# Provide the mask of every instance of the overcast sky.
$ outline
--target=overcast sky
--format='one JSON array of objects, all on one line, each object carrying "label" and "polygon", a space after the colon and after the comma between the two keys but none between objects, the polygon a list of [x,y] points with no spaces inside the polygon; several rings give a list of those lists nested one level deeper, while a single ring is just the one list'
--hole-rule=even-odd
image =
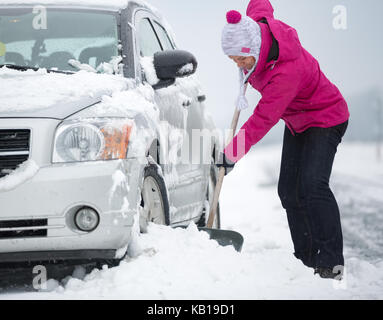
[{"label": "overcast sky", "polygon": [[[317,59],[328,78],[337,85],[346,98],[375,86],[382,87],[381,72],[383,68],[383,46],[381,34],[383,27],[383,21],[381,17],[383,10],[383,1],[379,0],[277,0],[271,0],[275,13],[275,17],[294,27],[298,32],[302,45]],[[222,128],[229,126],[235,99],[238,91],[237,67],[223,55],[220,42],[222,29],[226,22],[225,15],[228,10],[235,9],[245,14],[249,0],[149,0],[165,16],[174,30],[179,48],[188,50],[195,54],[199,62],[198,75],[208,97],[207,101],[218,126]],[[336,30],[333,26],[333,21],[336,16],[332,11],[336,5],[343,5],[347,10],[347,30]],[[250,116],[260,97],[255,90],[251,89],[249,93],[251,108],[241,115],[241,124]]]}]

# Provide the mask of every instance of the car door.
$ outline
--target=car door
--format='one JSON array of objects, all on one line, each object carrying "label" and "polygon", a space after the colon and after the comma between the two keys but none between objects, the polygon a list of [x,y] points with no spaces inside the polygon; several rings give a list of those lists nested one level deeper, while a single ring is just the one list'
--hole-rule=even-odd
[{"label": "car door", "polygon": [[[156,90],[155,95],[155,100],[160,110],[161,129],[167,133],[168,143],[165,147],[166,157],[166,163],[161,165],[163,170],[169,193],[170,213],[170,219],[171,223],[175,223],[191,219],[190,207],[194,200],[195,195],[191,193],[190,185],[185,185],[185,173],[190,169],[190,165],[186,164],[182,164],[182,150],[186,136],[186,130],[188,119],[188,106],[191,100],[182,92],[182,88],[176,84],[167,88]],[[145,10],[141,10],[135,15],[136,43],[139,57],[150,57],[159,51],[173,49],[173,44],[169,38],[163,34],[157,33],[155,27],[160,28],[159,22],[154,22],[155,17]],[[162,43],[160,40],[162,36]]]},{"label": "car door", "polygon": [[[177,188],[179,197],[182,198],[188,197],[183,202],[187,203],[184,216],[190,219],[198,217],[202,210],[206,196],[207,185],[210,172],[211,157],[214,146],[215,137],[211,133],[215,133],[211,124],[207,122],[206,107],[204,104],[206,97],[197,79],[196,75],[193,76],[177,79],[175,85],[180,89],[181,93],[184,98],[182,102],[186,115],[186,121],[182,147],[180,151],[182,155],[182,160],[188,157],[188,162],[181,161],[177,166],[177,171],[180,178]],[[169,37],[169,34],[159,21],[154,20],[153,25],[164,49],[171,49],[172,43]]]}]

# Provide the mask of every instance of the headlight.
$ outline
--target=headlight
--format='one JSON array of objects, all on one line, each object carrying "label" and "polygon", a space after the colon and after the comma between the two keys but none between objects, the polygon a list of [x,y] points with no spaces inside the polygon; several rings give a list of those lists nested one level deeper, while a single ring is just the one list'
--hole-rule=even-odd
[{"label": "headlight", "polygon": [[55,138],[53,157],[53,163],[94,161],[103,160],[125,159],[127,152],[130,138],[134,122],[131,120],[119,120],[102,121],[72,122],[62,124],[57,130]]},{"label": "headlight", "polygon": [[97,212],[91,208],[87,207],[86,207],[79,209],[75,216],[75,224],[79,230],[83,231],[88,232],[94,231],[97,227],[99,223],[99,216]]}]

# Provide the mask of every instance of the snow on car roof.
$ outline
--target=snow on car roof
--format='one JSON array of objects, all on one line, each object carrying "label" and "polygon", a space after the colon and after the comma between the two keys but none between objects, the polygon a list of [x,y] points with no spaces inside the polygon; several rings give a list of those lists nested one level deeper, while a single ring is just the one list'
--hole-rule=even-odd
[{"label": "snow on car roof", "polygon": [[[72,6],[93,7],[111,9],[119,9],[127,7],[128,3],[132,1],[128,0],[70,0],[3,0],[0,5],[17,5],[15,6],[24,5],[44,5],[61,6],[65,6],[67,5]],[[147,7],[152,8],[149,4],[142,0],[135,0],[136,3],[143,5]]]}]

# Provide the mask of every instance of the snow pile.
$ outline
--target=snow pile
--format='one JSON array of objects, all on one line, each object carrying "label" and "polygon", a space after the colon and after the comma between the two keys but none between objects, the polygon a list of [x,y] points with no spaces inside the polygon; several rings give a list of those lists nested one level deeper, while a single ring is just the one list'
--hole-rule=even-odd
[{"label": "snow pile", "polygon": [[[149,233],[140,235],[136,258],[131,258],[121,262],[119,267],[93,271],[85,276],[81,268],[63,282],[49,281],[49,292],[38,292],[1,295],[6,299],[89,299],[220,299],[383,299],[383,247],[372,258],[354,250],[352,243],[356,241],[356,246],[360,246],[358,234],[380,227],[373,219],[369,225],[360,225],[358,230],[350,230],[348,224],[350,219],[341,196],[338,198],[344,225],[346,270],[344,279],[340,282],[321,278],[295,259],[286,216],[278,198],[276,186],[280,164],[281,148],[277,147],[256,148],[238,164],[232,173],[225,178],[220,200],[223,228],[236,230],[244,235],[245,241],[242,253],[238,253],[231,247],[220,247],[215,241],[209,240],[206,233],[199,232],[193,224],[187,229],[173,229],[163,226],[149,225]],[[372,166],[376,168],[371,178],[383,176],[383,165],[375,162],[373,146],[341,145],[334,167],[335,180],[343,180],[345,173],[352,176],[363,164],[355,158],[351,166],[350,161],[354,150],[363,150],[367,161],[363,166]],[[363,201],[373,195],[361,188],[358,181],[354,183],[357,190],[359,186],[359,195],[355,197],[354,202]],[[335,182],[334,193],[350,192]],[[380,204],[374,204],[377,213],[383,209],[382,198]],[[381,236],[381,229],[376,233],[377,241]]]},{"label": "snow pile", "polygon": [[0,179],[0,192],[8,191],[14,189],[28,180],[29,180],[35,176],[39,170],[38,165],[32,160],[28,160],[20,165],[18,168],[6,176]]},{"label": "snow pile", "polygon": [[103,95],[110,95],[114,92],[122,91],[128,88],[128,80],[120,76],[101,74],[95,74],[83,71],[68,75],[67,74],[49,73],[44,69],[36,71],[30,70],[24,72],[10,69],[4,67],[0,69],[0,85],[1,89],[0,94],[0,112],[19,112],[44,109],[54,106],[55,104],[81,100],[81,98],[89,98],[100,97]]},{"label": "snow pile", "polygon": [[140,85],[136,88],[133,80],[127,80],[129,82],[127,90],[123,91],[117,91],[110,95],[111,96],[105,95],[103,96],[100,103],[95,106],[90,110],[86,110],[78,115],[84,118],[96,115],[100,117],[108,116],[111,117],[115,116],[118,117],[133,117],[138,114],[141,113],[146,115],[148,119],[152,119],[154,121],[159,121],[159,110],[154,103],[154,90],[148,85]]}]

